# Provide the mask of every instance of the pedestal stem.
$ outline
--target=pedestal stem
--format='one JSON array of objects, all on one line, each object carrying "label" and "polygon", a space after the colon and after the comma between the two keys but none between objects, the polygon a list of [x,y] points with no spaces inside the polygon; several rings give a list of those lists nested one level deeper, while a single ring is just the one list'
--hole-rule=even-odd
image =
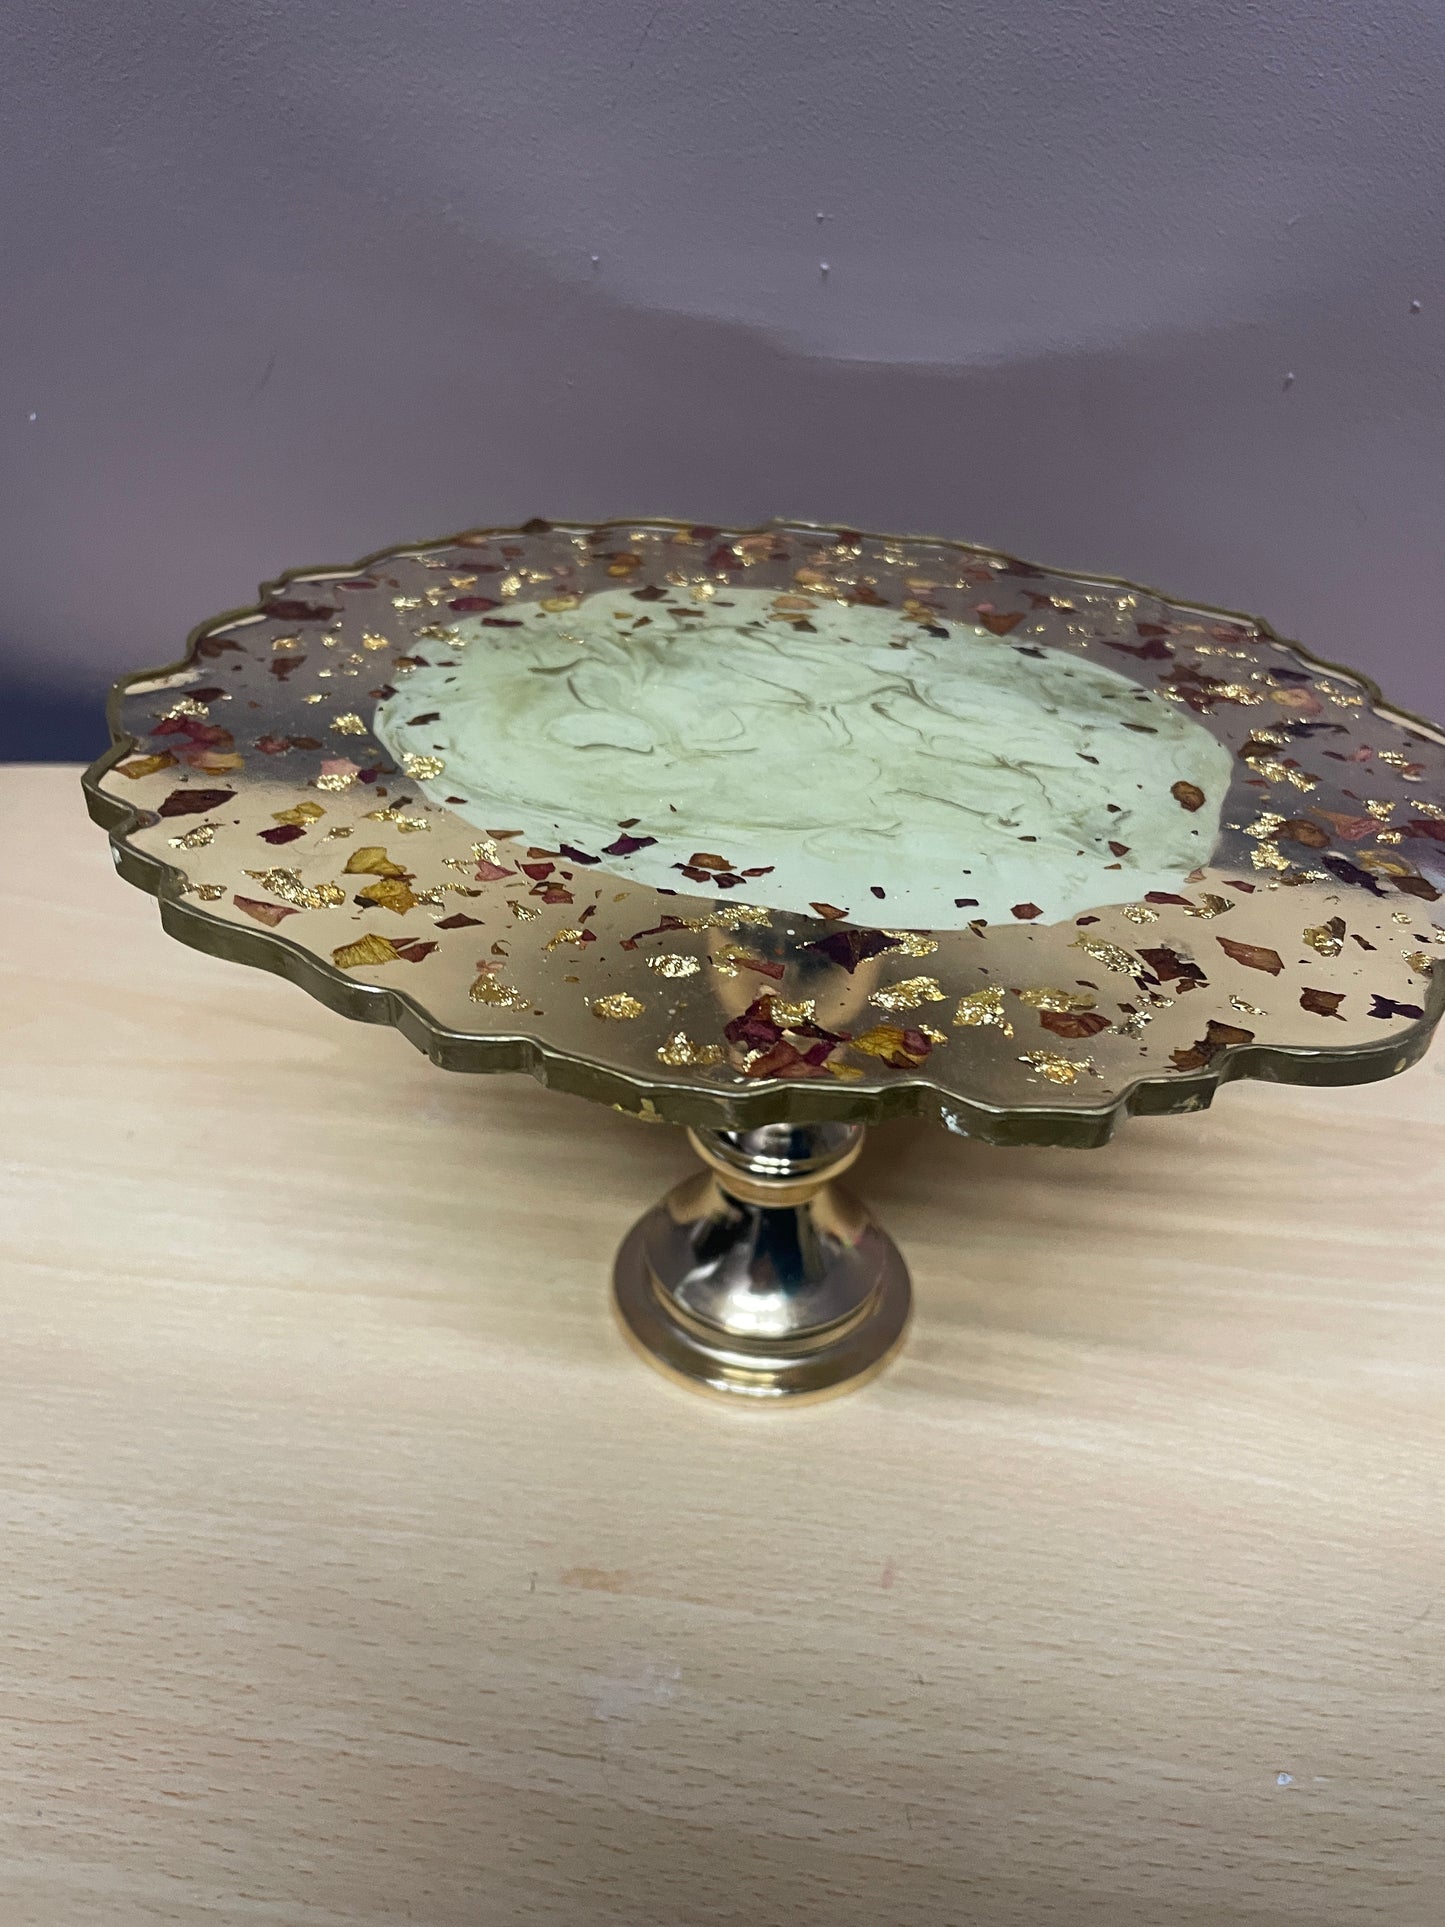
[{"label": "pedestal stem", "polygon": [[632,1230],[619,1252],[613,1284],[625,1330],[651,1362],[698,1387],[760,1399],[816,1397],[857,1382],[881,1367],[902,1337],[911,1305],[907,1273],[897,1249],[850,1193],[833,1182],[862,1149],[862,1125],[768,1125],[747,1131],[689,1131],[689,1139],[708,1169],[681,1183]]}]

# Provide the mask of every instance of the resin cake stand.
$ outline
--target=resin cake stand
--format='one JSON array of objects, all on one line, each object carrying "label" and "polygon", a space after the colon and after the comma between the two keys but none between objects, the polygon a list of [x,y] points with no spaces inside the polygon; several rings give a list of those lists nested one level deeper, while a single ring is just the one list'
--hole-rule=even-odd
[{"label": "resin cake stand", "polygon": [[981,548],[789,524],[745,533],[651,522],[572,527],[541,522],[388,551],[350,569],[300,571],[195,632],[181,664],[128,679],[112,695],[113,748],[84,778],[122,876],[157,895],[165,929],[194,947],[283,974],[347,1017],[394,1025],[448,1070],[516,1070],[643,1118],[685,1125],[705,1168],[640,1220],[619,1253],[614,1284],[624,1326],[650,1359],[696,1385],[761,1398],[820,1394],[876,1370],[903,1336],[910,1288],[898,1250],[836,1179],[856,1157],[866,1123],[914,1113],[992,1143],[1099,1145],[1124,1113],[1198,1110],[1231,1077],[1346,1084],[1396,1074],[1422,1055],[1445,1000],[1439,896],[1445,870],[1445,733],[1385,705],[1372,683],[1277,638],[1261,623],[1109,580],[1047,572]]}]

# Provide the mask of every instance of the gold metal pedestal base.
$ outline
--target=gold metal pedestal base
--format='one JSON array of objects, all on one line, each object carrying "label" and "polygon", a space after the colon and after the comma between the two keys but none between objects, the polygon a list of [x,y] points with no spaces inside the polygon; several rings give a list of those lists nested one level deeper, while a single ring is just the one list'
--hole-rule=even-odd
[{"label": "gold metal pedestal base", "polygon": [[775,1126],[742,1132],[689,1132],[689,1138],[710,1169],[680,1184],[633,1228],[619,1249],[614,1276],[615,1301],[626,1333],[649,1361],[692,1386],[761,1400],[818,1398],[854,1386],[884,1366],[903,1337],[912,1304],[907,1270],[895,1245],[852,1194],[831,1182],[861,1150],[861,1125]]}]

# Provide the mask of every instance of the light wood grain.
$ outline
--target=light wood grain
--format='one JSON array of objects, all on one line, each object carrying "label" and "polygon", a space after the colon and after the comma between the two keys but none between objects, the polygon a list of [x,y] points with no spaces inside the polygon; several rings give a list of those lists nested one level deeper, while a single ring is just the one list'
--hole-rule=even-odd
[{"label": "light wood grain", "polygon": [[764,1414],[714,1407],[644,1370],[612,1327],[605,1278],[616,1239],[689,1160],[680,1138],[513,1080],[444,1075],[389,1031],[348,1025],[278,980],[191,953],[161,935],[152,901],[117,882],[70,770],[0,771],[7,846],[0,1343],[0,1923],[12,1927],[217,1923],[824,1927],[1427,1927],[1445,1906],[1445,1281],[1441,1270],[1445,1055],[1391,1084],[1337,1093],[1236,1086],[1203,1118],[1136,1121],[1104,1152],[990,1151],[905,1123],[875,1134],[859,1179],[912,1261],[919,1312],[903,1359],[872,1388],[820,1408]]}]

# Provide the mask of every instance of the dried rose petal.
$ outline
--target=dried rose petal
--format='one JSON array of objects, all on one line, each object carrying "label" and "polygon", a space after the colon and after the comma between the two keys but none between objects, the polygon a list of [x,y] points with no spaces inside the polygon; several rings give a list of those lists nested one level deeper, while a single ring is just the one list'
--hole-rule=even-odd
[{"label": "dried rose petal", "polygon": [[237,794],[233,789],[175,789],[158,806],[158,814],[163,817],[205,814],[220,808]]},{"label": "dried rose petal", "polygon": [[878,930],[851,928],[826,934],[801,946],[802,950],[820,953],[851,975],[860,963],[878,955],[899,948],[897,941]]},{"label": "dried rose petal", "polygon": [[1045,1010],[1040,1013],[1041,1026],[1058,1036],[1070,1039],[1081,1039],[1096,1035],[1110,1028],[1109,1020],[1099,1013],[1087,1011],[1078,1012]]},{"label": "dried rose petal", "polygon": [[1299,1001],[1301,1007],[1307,1011],[1326,1017],[1342,1018],[1338,1007],[1346,993],[1307,987],[1302,990]]},{"label": "dried rose petal", "polygon": [[1208,982],[1205,973],[1196,962],[1182,957],[1171,947],[1161,946],[1150,948],[1139,948],[1137,953],[1161,982],[1175,982],[1183,990]]},{"label": "dried rose petal", "polygon": [[1400,1016],[1416,1019],[1423,1017],[1424,1013],[1420,1006],[1403,1003],[1377,993],[1372,993],[1372,1005],[1369,1015],[1374,1018],[1387,1019]]},{"label": "dried rose petal", "polygon": [[282,598],[270,599],[262,605],[262,614],[272,619],[285,622],[308,621],[328,621],[341,612],[336,608],[295,598]]},{"label": "dried rose petal", "polygon": [[1216,940],[1231,959],[1247,967],[1263,971],[1278,976],[1284,967],[1278,952],[1268,947],[1235,940],[1220,936]]},{"label": "dried rose petal", "polygon": [[233,905],[263,924],[274,927],[287,917],[299,913],[294,908],[236,894],[232,898]]}]

